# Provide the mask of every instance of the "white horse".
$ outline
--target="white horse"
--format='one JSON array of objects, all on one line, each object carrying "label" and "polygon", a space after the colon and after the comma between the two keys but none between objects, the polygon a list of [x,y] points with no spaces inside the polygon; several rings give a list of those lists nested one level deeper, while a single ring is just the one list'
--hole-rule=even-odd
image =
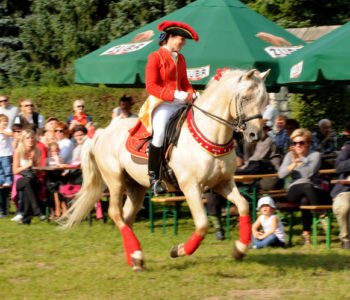
[{"label": "white horse", "polygon": [[[188,120],[183,124],[177,145],[172,151],[169,163],[175,174],[181,190],[185,196],[194,220],[195,231],[187,242],[175,246],[171,251],[171,257],[178,257],[192,254],[199,246],[208,231],[208,220],[202,201],[202,195],[204,191],[210,188],[222,195],[237,206],[240,217],[240,240],[235,242],[234,251],[234,257],[241,258],[246,253],[250,242],[251,230],[248,202],[240,195],[233,178],[236,167],[235,162],[236,157],[231,144],[234,129],[240,129],[248,141],[259,139],[262,127],[261,113],[268,101],[264,81],[270,71],[260,73],[254,69],[249,71],[241,70],[226,70],[218,77],[212,79],[203,93],[195,102],[193,108],[193,119],[198,131],[212,147],[220,151],[213,154],[196,140],[189,129]],[[109,215],[113,220],[120,231],[122,236],[127,261],[134,270],[142,270],[144,266],[144,259],[140,244],[132,229],[132,225],[141,206],[147,189],[149,185],[149,178],[147,174],[147,164],[135,160],[125,148],[125,143],[128,136],[128,130],[135,125],[136,119],[124,119],[114,121],[106,128],[97,133],[95,137],[84,146],[82,159],[83,185],[73,204],[61,221],[63,228],[67,229],[82,221],[98,200],[106,183],[110,193]],[[123,207],[122,197],[125,190],[127,194],[127,199]]]}]

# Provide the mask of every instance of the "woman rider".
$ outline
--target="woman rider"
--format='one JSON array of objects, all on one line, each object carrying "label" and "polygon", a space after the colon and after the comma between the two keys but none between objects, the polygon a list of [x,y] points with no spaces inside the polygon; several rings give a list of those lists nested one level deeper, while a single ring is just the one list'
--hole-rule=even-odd
[{"label": "woman rider", "polygon": [[165,192],[160,181],[160,167],[163,155],[163,145],[165,126],[170,117],[178,111],[187,102],[191,102],[196,96],[194,91],[187,77],[185,57],[179,53],[186,43],[186,39],[192,39],[198,42],[198,36],[194,29],[185,23],[173,21],[163,21],[158,26],[158,30],[163,31],[160,35],[159,40],[160,48],[149,55],[146,70],[146,89],[149,94],[149,96],[141,108],[139,116],[141,121],[150,133],[153,133],[153,138],[149,148],[149,157],[148,170],[152,191],[157,195]]}]

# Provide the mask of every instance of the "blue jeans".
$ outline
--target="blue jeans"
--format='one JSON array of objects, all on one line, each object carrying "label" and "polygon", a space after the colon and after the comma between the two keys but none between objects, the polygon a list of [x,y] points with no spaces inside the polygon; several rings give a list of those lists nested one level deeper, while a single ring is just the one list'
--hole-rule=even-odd
[{"label": "blue jeans", "polygon": [[279,240],[275,234],[272,234],[262,240],[259,240],[254,237],[253,238],[252,244],[254,248],[258,248],[256,249],[263,248],[268,246],[272,246],[279,247],[277,246],[284,247],[285,245],[285,244]]},{"label": "blue jeans", "polygon": [[13,183],[12,164],[12,156],[3,156],[1,157],[0,158],[0,185],[4,184],[5,183],[10,185]]}]

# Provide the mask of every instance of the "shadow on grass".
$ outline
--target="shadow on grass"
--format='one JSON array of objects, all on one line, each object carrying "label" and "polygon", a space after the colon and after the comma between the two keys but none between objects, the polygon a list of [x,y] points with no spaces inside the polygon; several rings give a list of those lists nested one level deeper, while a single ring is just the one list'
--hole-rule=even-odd
[{"label": "shadow on grass", "polygon": [[267,253],[260,255],[251,255],[249,258],[249,262],[254,262],[265,265],[272,266],[279,268],[297,268],[305,270],[311,270],[316,268],[321,269],[328,271],[335,271],[348,270],[350,267],[350,260],[349,255],[343,255],[336,253],[329,253],[325,254],[311,253]]}]

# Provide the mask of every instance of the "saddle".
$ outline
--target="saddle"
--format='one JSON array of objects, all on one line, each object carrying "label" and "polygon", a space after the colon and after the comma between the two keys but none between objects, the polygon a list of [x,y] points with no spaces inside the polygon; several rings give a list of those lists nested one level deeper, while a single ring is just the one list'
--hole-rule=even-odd
[{"label": "saddle", "polygon": [[[166,126],[165,131],[165,136],[163,145],[164,153],[164,157],[163,161],[161,165],[161,170],[160,174],[162,179],[168,181],[174,187],[178,190],[178,183],[173,171],[171,169],[168,164],[171,154],[172,150],[177,144],[180,135],[181,129],[190,108],[190,104],[181,109],[170,118]],[[146,129],[139,119],[139,121],[135,126],[129,130],[129,135],[126,141],[126,148],[132,156],[138,159],[142,159],[144,164],[148,159],[148,148],[149,144],[152,139],[151,135]]]}]

